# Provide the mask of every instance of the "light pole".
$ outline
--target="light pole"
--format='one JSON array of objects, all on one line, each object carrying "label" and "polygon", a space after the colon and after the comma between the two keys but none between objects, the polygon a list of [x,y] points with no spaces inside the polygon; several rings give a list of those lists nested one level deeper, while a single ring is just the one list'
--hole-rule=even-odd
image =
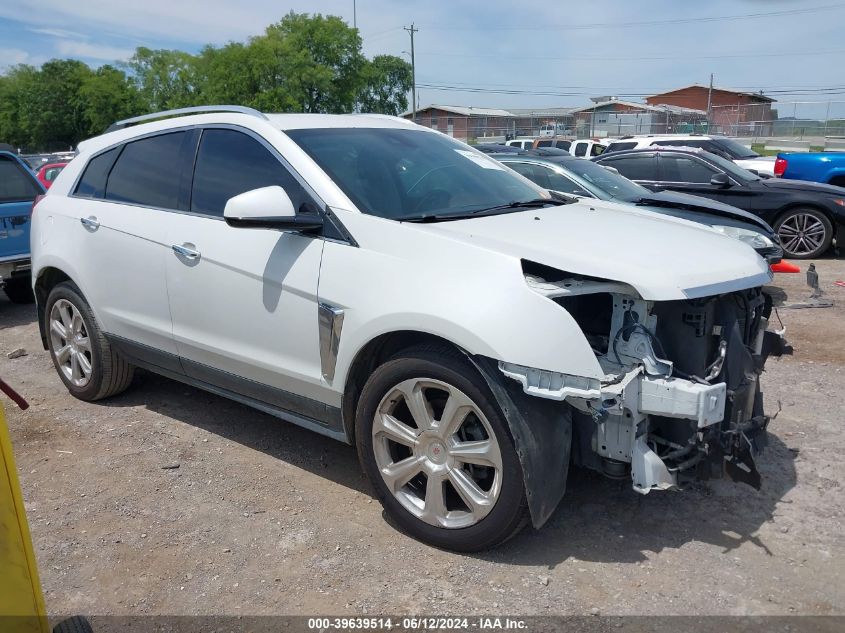
[{"label": "light pole", "polygon": [[414,23],[412,23],[410,28],[404,26],[403,29],[409,32],[411,41],[411,49],[410,53],[411,57],[412,73],[412,121],[416,124],[416,113],[417,109],[416,94],[415,69],[414,40],[414,34],[420,30],[414,27]]},{"label": "light pole", "polygon": [[357,17],[356,0],[353,0],[353,28],[357,29]]}]

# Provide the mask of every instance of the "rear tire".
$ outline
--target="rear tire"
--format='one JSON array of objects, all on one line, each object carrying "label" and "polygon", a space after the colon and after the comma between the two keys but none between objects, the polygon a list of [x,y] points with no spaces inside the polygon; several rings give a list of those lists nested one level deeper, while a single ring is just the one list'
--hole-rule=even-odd
[{"label": "rear tire", "polygon": [[86,618],[82,616],[73,616],[60,622],[53,628],[52,633],[94,633],[92,626]]},{"label": "rear tire", "polygon": [[403,530],[418,540],[449,550],[467,552],[489,549],[511,538],[528,523],[528,508],[521,466],[506,421],[486,384],[475,368],[458,353],[445,349],[425,347],[405,351],[377,368],[363,388],[356,412],[356,439],[360,462],[388,516]]},{"label": "rear tire", "polygon": [[785,257],[795,259],[808,259],[817,257],[825,253],[830,247],[833,237],[833,228],[830,220],[821,212],[811,208],[797,208],[789,210],[779,217],[775,225],[775,230],[780,238]]},{"label": "rear tire", "polygon": [[85,401],[95,401],[121,393],[131,384],[134,368],[110,344],[103,334],[88,304],[77,287],[72,282],[63,282],[56,285],[49,294],[45,304],[44,323],[51,358],[62,381],[73,396]]},{"label": "rear tire", "polygon": [[27,275],[22,277],[13,277],[5,281],[3,289],[6,295],[11,302],[17,304],[29,304],[33,303],[35,299],[31,284],[31,278]]}]

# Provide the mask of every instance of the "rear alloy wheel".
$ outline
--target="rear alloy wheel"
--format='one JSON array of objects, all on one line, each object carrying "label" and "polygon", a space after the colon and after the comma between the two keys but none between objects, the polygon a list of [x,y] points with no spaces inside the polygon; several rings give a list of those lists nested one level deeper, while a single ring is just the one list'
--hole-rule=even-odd
[{"label": "rear alloy wheel", "polygon": [[823,214],[813,209],[806,208],[790,210],[776,222],[776,231],[780,239],[786,258],[807,259],[816,257],[827,251],[830,246],[833,236],[833,230],[830,220]]},{"label": "rear alloy wheel", "polygon": [[47,333],[47,341],[54,365],[62,381],[73,396],[86,401],[94,401],[120,393],[131,384],[134,369],[111,345],[100,329],[90,307],[74,284],[63,281],[52,289],[45,304],[44,327]]},{"label": "rear alloy wheel", "polygon": [[520,464],[505,422],[481,378],[466,361],[448,356],[436,359],[428,353],[415,357],[410,351],[408,356],[390,361],[377,369],[366,384],[359,401],[356,431],[362,463],[386,510],[399,526],[416,538],[438,546],[459,551],[474,551],[491,547],[514,535],[526,522],[527,508]]}]

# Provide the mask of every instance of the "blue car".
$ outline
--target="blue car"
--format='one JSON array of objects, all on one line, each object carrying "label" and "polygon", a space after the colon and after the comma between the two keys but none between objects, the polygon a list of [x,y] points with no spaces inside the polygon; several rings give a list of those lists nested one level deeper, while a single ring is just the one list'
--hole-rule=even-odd
[{"label": "blue car", "polygon": [[813,152],[809,153],[778,153],[774,169],[775,176],[787,179],[810,181],[828,184],[840,187],[845,187],[845,152]]},{"label": "blue car", "polygon": [[44,194],[45,190],[25,164],[14,153],[0,150],[0,281],[9,300],[15,303],[29,303],[34,300],[31,287],[30,240],[30,222],[32,206],[36,197]]}]

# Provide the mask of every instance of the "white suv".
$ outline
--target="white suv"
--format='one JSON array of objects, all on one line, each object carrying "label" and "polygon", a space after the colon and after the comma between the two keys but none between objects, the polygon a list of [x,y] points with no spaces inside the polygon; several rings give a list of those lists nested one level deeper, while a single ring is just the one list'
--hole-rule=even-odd
[{"label": "white suv", "polygon": [[699,148],[715,154],[734,162],[741,167],[763,176],[774,177],[775,156],[762,156],[735,140],[728,137],[716,135],[645,135],[643,136],[630,136],[617,139],[607,147],[606,152],[630,149],[638,149],[653,146],[679,146]]},{"label": "white suv", "polygon": [[32,234],[33,276],[43,342],[70,394],[92,402],[127,389],[136,366],[212,391],[357,447],[361,462],[386,510],[409,534],[438,546],[467,551],[495,546],[529,521],[542,526],[562,498],[570,461],[616,477],[629,477],[638,492],[675,487],[685,476],[722,471],[759,486],[751,456],[766,433],[757,377],[773,338],[764,332],[771,304],[759,287],[771,279],[767,265],[750,247],[703,226],[606,202],[553,196],[492,159],[449,137],[398,118],[363,115],[266,115],[244,108],[222,106],[158,114],[116,124],[113,131],[86,142],[34,210]]}]

